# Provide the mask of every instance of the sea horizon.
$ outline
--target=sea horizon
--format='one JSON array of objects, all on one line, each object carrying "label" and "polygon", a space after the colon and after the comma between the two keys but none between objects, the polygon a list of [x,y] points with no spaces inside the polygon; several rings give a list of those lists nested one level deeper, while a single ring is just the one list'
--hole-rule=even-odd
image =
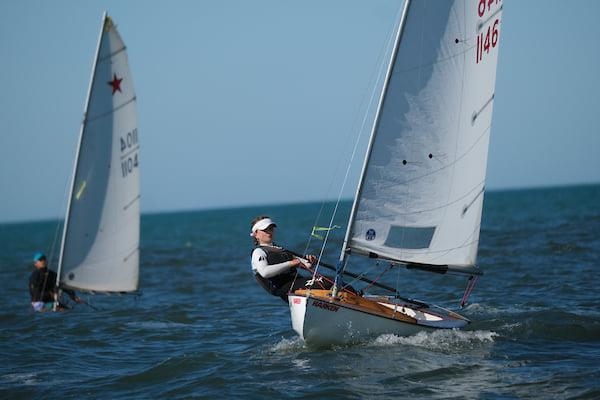
[{"label": "sea horizon", "polygon": [[[330,199],[318,199],[302,201],[296,201],[239,205],[216,207],[183,208],[174,210],[150,210],[141,212],[141,217],[147,216],[171,214],[181,214],[199,212],[204,212],[233,210],[254,209],[264,207],[279,207],[323,203],[323,204],[337,202],[335,197]],[[497,193],[552,190],[565,189],[580,187],[587,187],[600,186],[600,182],[591,182],[587,183],[574,183],[541,185],[537,186],[509,187],[486,189],[485,195],[488,195]],[[20,219],[4,221],[0,221],[0,226],[5,225],[20,224],[39,223],[56,222],[64,219],[64,215],[60,217],[44,217],[37,219]],[[346,197],[339,200],[342,203],[353,201],[353,198]],[[141,199],[143,205],[143,195]]]}]

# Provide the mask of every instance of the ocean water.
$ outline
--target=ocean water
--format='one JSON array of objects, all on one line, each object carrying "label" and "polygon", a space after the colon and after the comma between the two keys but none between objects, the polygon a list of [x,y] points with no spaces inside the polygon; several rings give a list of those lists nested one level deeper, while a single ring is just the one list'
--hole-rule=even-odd
[{"label": "ocean water", "polygon": [[[58,221],[0,225],[0,274],[4,289],[0,293],[0,399],[88,398],[135,399],[158,398],[291,398],[364,399],[397,398],[515,399],[522,398],[561,399],[600,399],[600,185],[493,192],[486,194],[478,261],[484,272],[462,313],[473,321],[468,330],[440,332],[403,337],[385,335],[347,347],[307,348],[291,329],[288,307],[279,299],[268,295],[256,284],[249,270],[250,249],[249,220],[266,212],[278,221],[277,242],[298,251],[318,252],[321,241],[308,241],[312,224],[327,225],[333,204],[307,204],[149,215],[142,215],[140,296],[83,296],[96,310],[82,304],[64,313],[34,313],[29,310],[27,282],[32,254],[39,249],[51,253]],[[398,283],[403,294],[458,310],[466,278],[397,269],[383,276],[386,283]],[[335,230],[325,253],[326,260],[335,263],[343,230]],[[350,269],[379,271],[373,261],[352,259]],[[344,227],[351,203],[343,203],[335,222]]]}]

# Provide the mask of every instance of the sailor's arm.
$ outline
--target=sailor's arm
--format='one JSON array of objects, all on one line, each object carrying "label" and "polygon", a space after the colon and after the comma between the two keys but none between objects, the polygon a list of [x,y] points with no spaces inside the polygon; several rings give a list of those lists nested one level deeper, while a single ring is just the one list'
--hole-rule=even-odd
[{"label": "sailor's arm", "polygon": [[276,276],[289,270],[293,267],[300,264],[300,260],[295,259],[281,263],[269,265],[267,261],[267,257],[265,252],[261,249],[258,248],[253,251],[252,256],[252,269],[260,274],[263,278],[270,278]]}]

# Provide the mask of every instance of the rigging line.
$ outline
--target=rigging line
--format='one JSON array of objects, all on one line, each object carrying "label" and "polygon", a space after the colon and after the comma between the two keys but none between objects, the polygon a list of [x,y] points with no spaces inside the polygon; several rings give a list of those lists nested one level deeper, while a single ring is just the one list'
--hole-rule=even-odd
[{"label": "rigging line", "polygon": [[351,286],[354,282],[361,281],[365,282],[369,280],[369,285],[362,291],[366,291],[370,286],[374,285],[384,272],[390,268],[384,270],[382,273],[373,280],[372,280],[366,276],[369,272],[379,265],[377,261],[376,263],[371,265],[372,266],[358,274],[353,274],[351,275],[346,272],[343,273],[354,278],[354,279],[346,283],[342,286],[341,291]]},{"label": "rigging line", "polygon": [[51,265],[55,250],[61,225],[63,224],[63,218],[62,218],[65,214],[66,203],[67,201],[67,197],[69,193],[69,186],[70,180],[67,175],[65,182],[65,187],[63,193],[63,199],[61,203],[61,207],[59,210],[59,215],[57,219],[57,224],[53,241],[50,249],[48,261],[48,268]]},{"label": "rigging line", "polygon": [[[400,279],[400,269],[398,269],[397,271],[396,282],[396,286],[395,284],[396,290],[396,295],[400,294],[398,292],[399,283]],[[389,264],[392,265],[394,264]]]},{"label": "rigging line", "polygon": [[[380,82],[386,66],[385,59],[386,50],[389,50],[393,43],[394,34],[388,35],[388,39],[380,54],[380,59],[384,59],[380,63],[376,79],[372,87],[371,94],[364,114],[362,120],[361,125],[356,138],[350,159],[347,166],[345,174],[330,221],[328,227],[329,229],[326,234],[321,247],[313,276],[316,274],[324,252],[325,247],[327,243],[339,205],[343,191],[347,182],[350,170],[357,151],[360,140],[364,133],[364,128],[368,117],[373,106],[378,84]],[[396,24],[393,24],[392,29],[393,33],[395,30]],[[402,13],[402,7],[399,12]]]},{"label": "rigging line", "polygon": [[[385,273],[391,269],[392,265],[391,262],[388,267],[388,268],[382,270],[382,271],[367,287],[363,289],[363,292],[365,292],[382,277]],[[396,294],[398,294],[397,289],[398,283],[397,281],[396,288]]]},{"label": "rigging line", "polygon": [[[379,70],[375,69],[371,75],[369,82],[372,82],[371,87],[373,87],[370,98],[366,105],[365,116],[369,116],[369,110],[372,108],[374,92],[377,87],[382,75],[385,62],[381,61],[379,66]],[[330,183],[326,192],[328,196],[330,192],[340,167],[344,152],[339,152],[340,155],[336,164],[335,172],[333,174]],[[388,41],[384,42],[379,52],[378,60],[384,59],[387,49],[389,49],[392,35],[388,35]],[[346,145],[352,131],[354,131],[360,116],[360,113],[356,113],[355,117],[346,139]],[[322,201],[321,207],[313,225],[316,226],[322,214],[325,205],[325,201]],[[362,135],[362,131],[364,128],[365,119],[364,118],[355,143],[355,148]],[[312,240],[312,235],[309,235],[307,243],[305,247],[304,254],[307,254]],[[361,101],[361,105],[358,110],[362,109],[367,97],[366,92]]]}]

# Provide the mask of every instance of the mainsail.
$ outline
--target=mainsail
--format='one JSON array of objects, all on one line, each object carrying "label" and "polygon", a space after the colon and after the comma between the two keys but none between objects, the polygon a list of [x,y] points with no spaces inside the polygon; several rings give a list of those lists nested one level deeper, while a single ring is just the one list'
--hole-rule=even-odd
[{"label": "mainsail", "polygon": [[104,15],[80,135],[62,241],[58,272],[60,286],[82,290],[108,292],[137,291],[138,283],[140,215],[139,140],[137,126],[136,99],[127,58],[126,48],[110,17]]},{"label": "mainsail", "polygon": [[403,18],[390,70],[374,126],[367,156],[351,215],[342,256],[348,251],[376,256],[407,263],[467,267],[476,264],[495,85],[498,42],[500,33],[502,0],[462,0],[414,1],[406,0]]}]

